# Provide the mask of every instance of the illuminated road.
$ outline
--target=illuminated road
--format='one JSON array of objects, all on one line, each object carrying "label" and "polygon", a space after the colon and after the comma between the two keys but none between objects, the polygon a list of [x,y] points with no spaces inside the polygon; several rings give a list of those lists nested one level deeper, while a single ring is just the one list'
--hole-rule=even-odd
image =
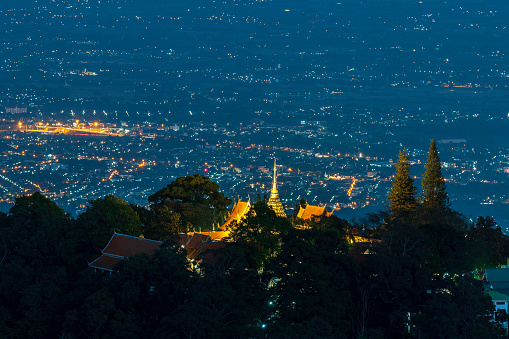
[{"label": "illuminated road", "polygon": [[28,132],[49,133],[53,133],[57,134],[59,133],[64,134],[73,133],[84,133],[101,135],[110,136],[123,136],[126,134],[114,133],[110,129],[106,128],[95,128],[81,127],[59,126],[49,126],[43,125],[39,126],[35,126],[27,126],[26,131]]}]

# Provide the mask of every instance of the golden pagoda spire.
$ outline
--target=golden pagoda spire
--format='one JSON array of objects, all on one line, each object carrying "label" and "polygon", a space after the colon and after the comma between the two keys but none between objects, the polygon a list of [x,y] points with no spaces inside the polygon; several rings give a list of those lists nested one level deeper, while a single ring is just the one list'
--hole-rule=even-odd
[{"label": "golden pagoda spire", "polygon": [[277,186],[277,174],[276,159],[274,159],[274,171],[272,187],[270,197],[268,203],[267,203],[269,207],[270,208],[275,212],[277,216],[282,217],[286,217],[286,214],[279,198]]}]

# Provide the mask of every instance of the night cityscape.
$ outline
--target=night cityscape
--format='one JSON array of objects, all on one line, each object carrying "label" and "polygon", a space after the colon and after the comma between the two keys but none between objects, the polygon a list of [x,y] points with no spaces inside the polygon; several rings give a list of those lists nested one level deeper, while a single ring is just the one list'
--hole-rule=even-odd
[{"label": "night cityscape", "polygon": [[[506,2],[403,0],[359,1],[192,0],[188,1],[90,0],[4,0],[0,5],[0,274],[9,277],[0,284],[0,337],[131,338],[146,337],[193,338],[494,338],[507,337],[509,301],[509,272],[509,133],[509,33]],[[125,253],[108,247],[131,242],[136,239]],[[193,323],[189,318],[200,308],[204,318]],[[148,307],[141,296],[158,306]],[[450,318],[438,319],[436,314],[448,314]],[[214,308],[204,301],[213,298]]]}]

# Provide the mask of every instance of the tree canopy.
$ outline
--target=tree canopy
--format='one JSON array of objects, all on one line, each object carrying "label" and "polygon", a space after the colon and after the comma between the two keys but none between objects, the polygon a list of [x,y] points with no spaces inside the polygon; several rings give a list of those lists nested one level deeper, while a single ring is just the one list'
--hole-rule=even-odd
[{"label": "tree canopy", "polygon": [[213,224],[223,220],[227,210],[227,206],[231,204],[231,200],[219,191],[219,185],[209,178],[198,174],[185,176],[177,179],[152,195],[148,197],[148,201],[152,204],[150,209],[155,209],[159,206],[166,206],[170,212],[177,213],[180,215],[182,225],[186,228],[190,228],[208,230],[212,228]]},{"label": "tree canopy", "polygon": [[277,255],[281,247],[281,239],[292,227],[291,223],[285,218],[277,216],[274,211],[270,209],[265,201],[256,201],[245,218],[234,224],[230,228],[231,233],[228,240],[236,243],[236,244],[245,248],[252,267],[262,267],[264,262],[270,257]]},{"label": "tree canopy", "polygon": [[387,198],[387,208],[392,216],[407,216],[417,208],[417,200],[416,189],[410,174],[410,162],[406,148],[399,152],[398,161],[395,166],[396,168],[396,172],[392,186]]},{"label": "tree canopy", "polygon": [[224,208],[230,204],[232,201],[219,191],[219,185],[210,179],[199,174],[195,174],[184,177],[180,177],[159,191],[148,197],[148,201],[152,203],[160,203],[166,200],[172,200],[187,203],[206,204],[210,207],[219,208]]},{"label": "tree canopy", "polygon": [[85,212],[78,216],[77,221],[80,227],[88,234],[91,241],[90,246],[95,249],[100,249],[104,247],[114,232],[135,236],[140,236],[143,232],[141,222],[139,216],[131,204],[120,198],[109,195],[103,198],[99,198],[89,201],[90,205]]},{"label": "tree canopy", "polygon": [[432,139],[430,146],[424,173],[421,183],[422,187],[422,203],[424,208],[436,211],[443,211],[448,208],[449,208],[450,204],[446,189],[445,181],[441,171],[441,165],[436,146],[436,141]]}]

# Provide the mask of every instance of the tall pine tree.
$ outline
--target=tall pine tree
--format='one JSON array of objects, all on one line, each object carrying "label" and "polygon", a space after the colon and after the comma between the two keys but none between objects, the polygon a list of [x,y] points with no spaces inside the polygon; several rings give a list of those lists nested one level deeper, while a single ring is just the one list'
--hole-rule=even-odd
[{"label": "tall pine tree", "polygon": [[421,184],[423,192],[422,195],[422,203],[424,208],[431,211],[444,211],[448,209],[450,205],[446,190],[445,181],[441,172],[441,165],[436,146],[435,140],[433,138],[431,142],[426,165],[425,166],[425,170]]},{"label": "tall pine tree", "polygon": [[396,167],[396,172],[391,190],[387,196],[387,207],[392,217],[402,217],[409,216],[411,212],[415,210],[417,206],[417,201],[416,188],[410,175],[410,163],[407,150],[405,148],[399,152],[399,158]]}]

